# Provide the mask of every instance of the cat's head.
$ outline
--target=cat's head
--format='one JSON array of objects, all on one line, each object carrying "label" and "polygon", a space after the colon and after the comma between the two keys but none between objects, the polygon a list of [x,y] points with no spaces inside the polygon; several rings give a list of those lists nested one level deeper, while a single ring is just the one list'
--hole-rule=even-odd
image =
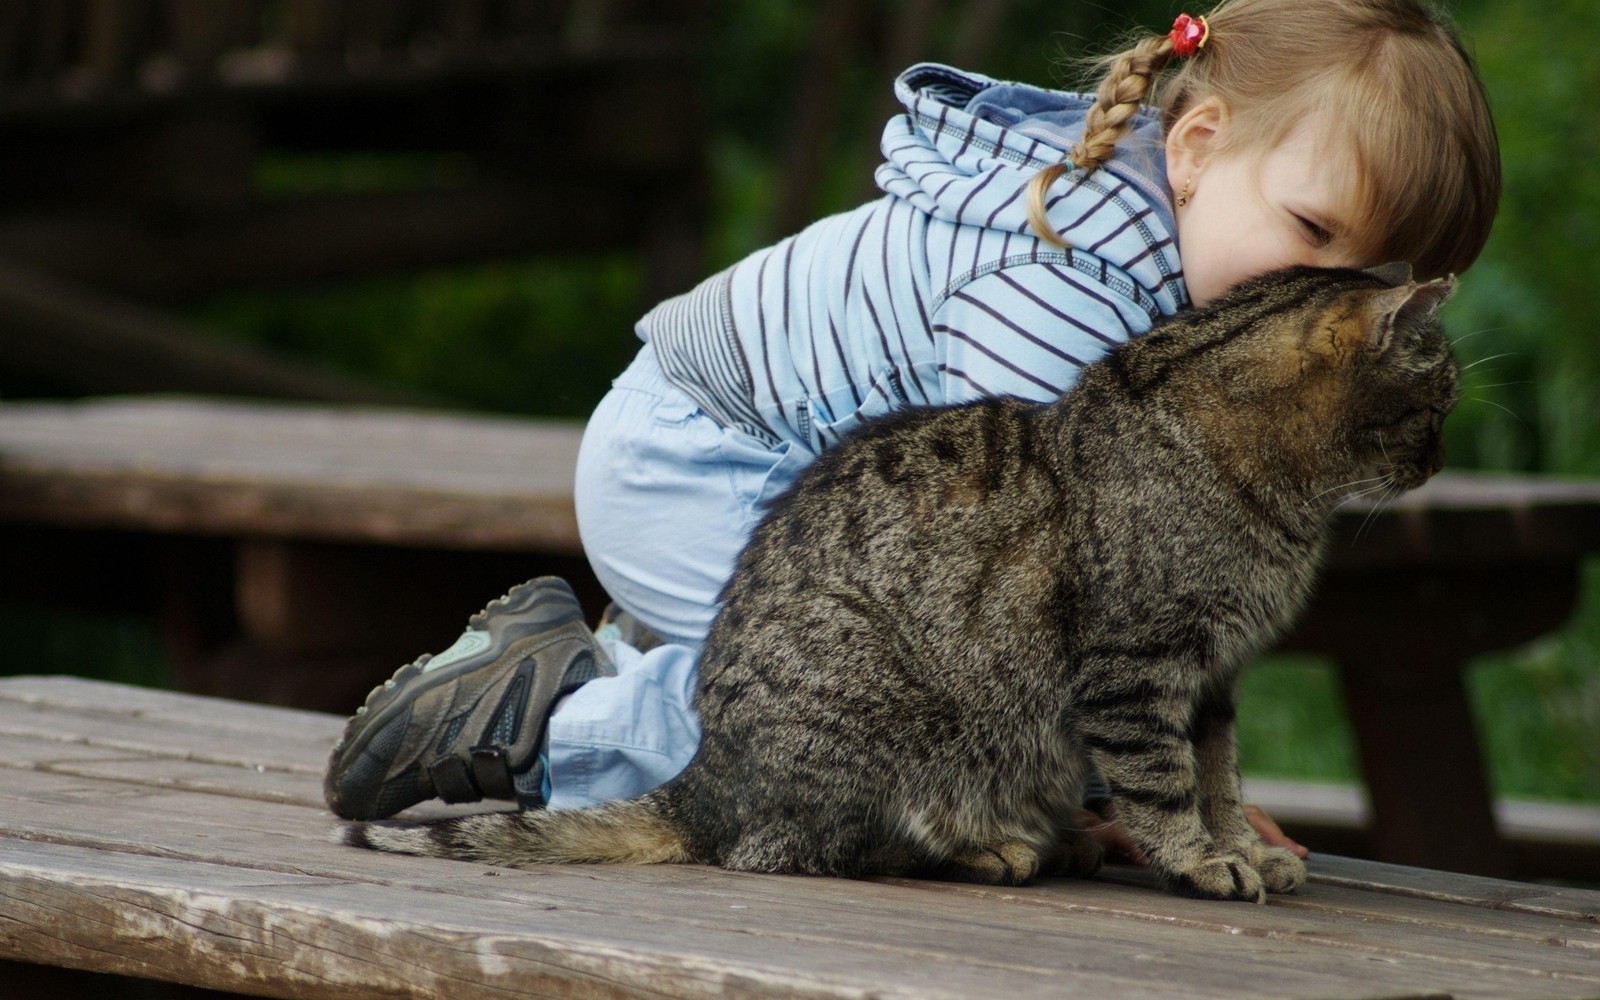
[{"label": "cat's head", "polygon": [[1214,379],[1225,407],[1255,415],[1256,423],[1233,425],[1240,437],[1254,436],[1263,452],[1290,457],[1307,479],[1349,483],[1333,497],[1374,487],[1397,491],[1419,486],[1443,466],[1442,424],[1457,400],[1457,366],[1436,314],[1455,288],[1453,277],[1417,284],[1405,264],[1392,264],[1366,271],[1295,267],[1247,281],[1207,309],[1216,349],[1197,356],[1203,379]]}]

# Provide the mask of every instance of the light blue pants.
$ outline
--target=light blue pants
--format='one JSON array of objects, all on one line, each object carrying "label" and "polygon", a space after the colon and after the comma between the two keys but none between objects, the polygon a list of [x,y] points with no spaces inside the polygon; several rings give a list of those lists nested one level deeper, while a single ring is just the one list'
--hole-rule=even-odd
[{"label": "light blue pants", "polygon": [[648,344],[605,396],[587,425],[578,460],[575,493],[580,537],[597,577],[613,599],[668,642],[644,653],[615,640],[602,640],[618,669],[618,676],[593,680],[563,700],[550,717],[546,747],[549,807],[569,808],[638,795],[676,776],[698,748],[700,729],[691,705],[699,651],[715,614],[717,597],[760,514],[760,505],[784,489],[814,455],[787,442],[772,449],[738,431],[723,427],[665,379]]}]

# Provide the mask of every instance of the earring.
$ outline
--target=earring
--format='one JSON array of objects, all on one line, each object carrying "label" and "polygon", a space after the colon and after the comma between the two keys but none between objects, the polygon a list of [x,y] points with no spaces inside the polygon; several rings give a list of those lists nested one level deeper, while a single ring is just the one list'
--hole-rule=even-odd
[{"label": "earring", "polygon": [[1186,178],[1185,182],[1176,202],[1178,207],[1186,207],[1190,196],[1190,182],[1191,178]]}]

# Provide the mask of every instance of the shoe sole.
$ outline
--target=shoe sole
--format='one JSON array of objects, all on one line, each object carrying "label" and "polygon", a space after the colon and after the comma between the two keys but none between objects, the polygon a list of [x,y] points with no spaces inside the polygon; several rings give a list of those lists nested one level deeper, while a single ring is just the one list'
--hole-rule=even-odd
[{"label": "shoe sole", "polygon": [[[349,721],[330,754],[324,787],[326,802],[337,815],[347,819],[383,818],[352,808],[335,779],[345,774],[347,764],[358,759],[370,742],[426,692],[498,661],[513,643],[583,619],[574,594],[564,582],[554,578],[540,578],[517,585],[470,618],[466,634],[486,635],[487,644],[440,666],[436,664],[450,656],[455,646],[436,655],[425,655],[399,669],[392,677],[373,689]],[[386,815],[436,796],[424,769],[416,775],[418,785],[416,799],[390,811]],[[536,612],[539,603],[548,606],[548,618],[522,617]],[[379,798],[394,777],[379,782]],[[507,639],[508,627],[516,625],[519,635]],[[384,765],[386,775],[393,765],[393,756]]]}]

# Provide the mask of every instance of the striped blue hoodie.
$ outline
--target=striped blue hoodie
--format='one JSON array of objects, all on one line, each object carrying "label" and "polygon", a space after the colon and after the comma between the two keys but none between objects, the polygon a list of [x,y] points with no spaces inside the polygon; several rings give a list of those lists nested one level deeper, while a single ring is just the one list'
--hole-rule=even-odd
[{"label": "striped blue hoodie", "polygon": [[930,63],[902,73],[895,89],[907,112],[888,121],[881,144],[886,161],[875,174],[884,196],[851,212],[824,219],[653,308],[638,324],[638,335],[651,343],[665,375],[715,418],[772,446],[785,441],[818,453],[863,420],[905,405],[952,403],[998,394],[1048,401],[1070,387],[1082,366],[1188,304],[1174,232],[1158,121],[1143,116],[1104,168],[1076,186],[1064,177],[1048,192],[1048,218],[1073,249],[1063,249],[1034,238],[1026,221],[1026,184],[1039,170],[1059,161],[1081,132],[1090,97],[1001,82]]}]

